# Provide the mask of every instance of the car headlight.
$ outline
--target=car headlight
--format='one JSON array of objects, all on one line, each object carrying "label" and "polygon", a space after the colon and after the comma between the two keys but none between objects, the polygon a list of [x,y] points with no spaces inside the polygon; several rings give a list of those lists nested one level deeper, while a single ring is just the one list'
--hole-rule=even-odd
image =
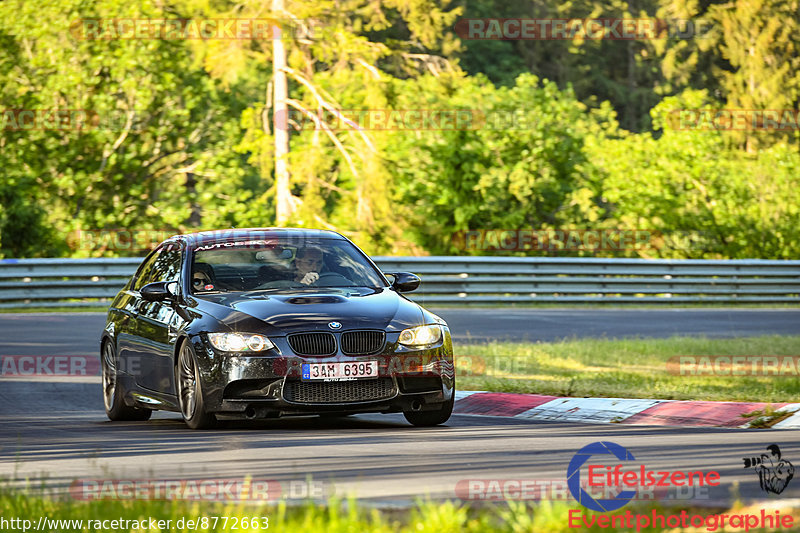
[{"label": "car headlight", "polygon": [[249,351],[256,352],[267,350],[274,348],[274,344],[265,336],[258,334],[236,333],[208,333],[209,340],[214,348],[221,351],[230,352],[245,352]]},{"label": "car headlight", "polygon": [[403,330],[400,334],[399,339],[399,343],[408,346],[420,346],[438,343],[442,338],[442,326],[438,325],[425,325]]}]

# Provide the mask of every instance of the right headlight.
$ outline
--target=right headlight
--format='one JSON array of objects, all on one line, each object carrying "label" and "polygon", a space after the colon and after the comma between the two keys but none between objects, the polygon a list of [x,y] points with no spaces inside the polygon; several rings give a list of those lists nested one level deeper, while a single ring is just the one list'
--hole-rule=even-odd
[{"label": "right headlight", "polygon": [[236,333],[208,333],[208,338],[213,347],[220,351],[231,352],[248,352],[246,351],[258,352],[267,350],[274,348],[274,344],[265,336],[258,334]]},{"label": "right headlight", "polygon": [[401,332],[399,338],[399,343],[406,346],[424,346],[438,343],[442,338],[443,335],[441,326],[437,324],[433,325],[424,325],[406,329]]}]

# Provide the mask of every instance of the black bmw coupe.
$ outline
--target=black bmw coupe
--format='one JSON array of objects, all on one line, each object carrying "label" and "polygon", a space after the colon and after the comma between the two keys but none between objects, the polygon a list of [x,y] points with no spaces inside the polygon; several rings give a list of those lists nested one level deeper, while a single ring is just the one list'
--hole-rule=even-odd
[{"label": "black bmw coupe", "polygon": [[112,302],[101,341],[102,386],[106,413],[111,420],[147,420],[153,410],[179,411],[189,428],[209,428],[222,418],[256,419],[300,415],[344,416],[349,414],[402,412],[409,422],[420,427],[446,423],[453,409],[455,390],[452,342],[447,323],[401,294],[418,288],[421,279],[411,273],[382,273],[372,260],[348,239],[331,231],[291,229],[244,229],[206,232],[174,236],[152,251]]}]

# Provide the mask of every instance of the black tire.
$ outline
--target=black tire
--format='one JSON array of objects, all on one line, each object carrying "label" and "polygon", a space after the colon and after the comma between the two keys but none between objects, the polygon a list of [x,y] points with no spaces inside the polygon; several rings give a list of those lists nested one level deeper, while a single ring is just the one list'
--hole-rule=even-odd
[{"label": "black tire", "polygon": [[404,411],[403,413],[407,421],[413,425],[419,427],[429,427],[444,424],[450,417],[453,411],[455,395],[453,395],[450,400],[444,403],[439,410],[427,411]]},{"label": "black tire", "polygon": [[114,346],[111,341],[105,341],[101,353],[101,369],[104,405],[107,416],[112,421],[144,421],[149,419],[153,412],[149,409],[126,406],[124,402],[125,390],[117,375],[117,360]]},{"label": "black tire", "polygon": [[205,411],[201,384],[196,357],[192,344],[188,341],[184,341],[179,351],[175,369],[175,379],[178,402],[182,416],[187,426],[192,429],[209,429],[215,427],[217,422],[215,415]]}]

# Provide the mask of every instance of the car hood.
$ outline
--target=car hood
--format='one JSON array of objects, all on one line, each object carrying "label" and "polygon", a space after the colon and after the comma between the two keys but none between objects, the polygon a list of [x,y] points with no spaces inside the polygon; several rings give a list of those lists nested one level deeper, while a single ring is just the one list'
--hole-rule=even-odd
[{"label": "car hood", "polygon": [[299,331],[330,331],[329,322],[338,322],[342,324],[341,330],[366,328],[390,331],[403,329],[424,323],[425,316],[421,307],[388,288],[319,288],[319,289],[277,293],[261,291],[194,296],[198,301],[198,307],[235,331],[251,330],[255,327],[269,334],[283,334]]}]

